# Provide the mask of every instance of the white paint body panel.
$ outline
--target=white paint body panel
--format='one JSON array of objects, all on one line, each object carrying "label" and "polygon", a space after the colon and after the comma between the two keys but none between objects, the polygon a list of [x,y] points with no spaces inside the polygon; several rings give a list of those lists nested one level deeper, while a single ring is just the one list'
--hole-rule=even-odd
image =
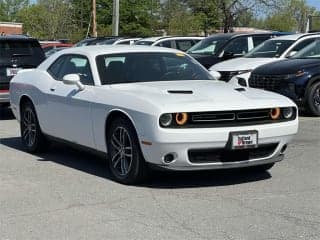
[{"label": "white paint body panel", "polygon": [[[275,93],[249,88],[242,92],[236,91],[234,85],[212,80],[202,81],[179,81],[136,83],[105,85],[101,86],[95,62],[95,56],[102,54],[129,52],[180,52],[172,49],[138,46],[134,47],[120,46],[91,46],[68,49],[61,51],[45,61],[36,70],[25,70],[18,73],[11,82],[10,89],[10,95],[12,107],[15,117],[20,121],[20,111],[19,104],[22,96],[28,96],[35,106],[41,129],[46,134],[92,148],[107,153],[105,136],[107,116],[113,111],[120,111],[127,115],[134,125],[140,142],[143,140],[152,142],[151,146],[140,144],[145,161],[158,165],[177,170],[189,170],[234,167],[223,164],[194,164],[189,161],[187,155],[188,149],[225,147],[230,131],[258,130],[259,143],[280,143],[272,158],[252,160],[253,164],[277,161],[282,146],[288,143],[297,132],[298,128],[298,119],[282,123],[235,127],[170,129],[166,129],[159,126],[159,118],[161,114],[173,112],[190,112],[236,110],[296,106],[291,100]],[[96,86],[87,86],[81,92],[76,86],[66,85],[53,79],[46,70],[59,56],[66,53],[75,53],[87,56],[90,62],[94,81]],[[162,161],[164,154],[172,152],[177,153],[178,157],[172,164],[167,165]],[[170,94],[167,90],[192,90],[194,94]],[[54,95],[49,89],[55,88]],[[242,164],[252,164],[243,162]]]}]

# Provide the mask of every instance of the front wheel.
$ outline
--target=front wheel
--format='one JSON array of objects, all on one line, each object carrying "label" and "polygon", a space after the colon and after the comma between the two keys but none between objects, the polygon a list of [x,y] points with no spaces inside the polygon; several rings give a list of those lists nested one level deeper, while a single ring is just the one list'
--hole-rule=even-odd
[{"label": "front wheel", "polygon": [[320,81],[319,81],[310,86],[310,87],[307,93],[307,97],[306,101],[307,105],[307,108],[312,115],[316,116],[320,116]]},{"label": "front wheel", "polygon": [[126,119],[121,117],[114,120],[111,124],[107,132],[107,141],[109,166],[112,174],[117,181],[126,184],[134,184],[140,182],[145,178],[147,171],[147,167],[144,159],[142,155],[137,135],[135,130],[131,123]]},{"label": "front wheel", "polygon": [[21,133],[21,137],[22,143],[28,152],[32,153],[37,152],[41,152],[47,149],[48,143],[40,128],[37,117],[35,109],[32,103],[31,102],[27,102],[22,106],[21,113],[20,127]]}]

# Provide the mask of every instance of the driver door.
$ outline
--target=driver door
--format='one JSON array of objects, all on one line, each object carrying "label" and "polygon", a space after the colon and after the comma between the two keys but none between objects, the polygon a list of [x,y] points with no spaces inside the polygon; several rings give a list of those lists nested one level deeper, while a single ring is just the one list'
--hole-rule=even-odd
[{"label": "driver door", "polygon": [[[50,87],[48,85],[47,98],[47,107],[46,109],[48,118],[47,129],[47,133],[55,137],[89,147],[94,148],[94,143],[92,129],[91,104],[92,97],[94,96],[94,83],[89,62],[89,61],[85,56],[79,55],[63,55],[53,63],[48,70],[48,73],[52,76],[54,80]],[[85,85],[85,89],[81,91],[76,85],[65,85],[62,80],[66,74],[79,74],[81,81],[81,83]]]}]

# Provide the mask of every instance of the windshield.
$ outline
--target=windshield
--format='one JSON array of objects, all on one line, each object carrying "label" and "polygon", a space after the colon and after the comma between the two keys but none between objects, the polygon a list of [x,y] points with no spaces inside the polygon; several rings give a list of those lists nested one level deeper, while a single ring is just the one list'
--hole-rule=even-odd
[{"label": "windshield", "polygon": [[219,37],[221,38],[208,38],[201,41],[196,44],[187,51],[187,52],[192,54],[209,55],[216,55],[221,48],[229,39],[230,38],[223,38]]},{"label": "windshield", "polygon": [[281,56],[285,50],[286,50],[295,42],[292,40],[281,40],[271,39],[273,40],[268,40],[259,45],[248,53],[245,57],[250,58],[277,58]]},{"label": "windshield", "polygon": [[165,81],[192,80],[212,80],[213,78],[208,71],[203,68],[196,60],[182,53],[121,53],[123,54],[103,55],[97,56],[96,61],[102,85],[108,84],[127,83],[142,82]]},{"label": "windshield", "polygon": [[320,59],[320,41],[318,40],[317,40],[310,44],[306,47],[301,50],[292,57],[292,59]]},{"label": "windshield", "polygon": [[148,45],[149,46],[153,44],[153,41],[138,41],[133,44],[138,45]]}]

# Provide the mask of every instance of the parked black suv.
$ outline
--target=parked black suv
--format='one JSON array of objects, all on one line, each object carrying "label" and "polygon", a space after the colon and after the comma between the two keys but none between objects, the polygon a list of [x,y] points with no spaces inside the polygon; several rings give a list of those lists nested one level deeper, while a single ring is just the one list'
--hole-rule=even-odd
[{"label": "parked black suv", "polygon": [[208,37],[196,44],[187,51],[187,53],[194,57],[197,60],[205,67],[208,69],[213,65],[218,63],[232,58],[241,57],[248,53],[252,49],[265,41],[273,37],[291,34],[289,33],[273,32],[267,33],[238,33],[216,34]]},{"label": "parked black suv", "polygon": [[1,36],[0,39],[0,104],[9,104],[9,83],[13,76],[21,69],[31,68],[35,68],[45,59],[45,55],[38,41],[35,39],[23,36],[12,36]]},{"label": "parked black suv", "polygon": [[249,81],[249,86],[251,87],[264,89],[282,94],[290,98],[297,103],[298,106],[316,116],[320,116],[320,40],[317,40],[301,50],[291,58],[286,60],[270,63],[256,68],[251,74]]}]

